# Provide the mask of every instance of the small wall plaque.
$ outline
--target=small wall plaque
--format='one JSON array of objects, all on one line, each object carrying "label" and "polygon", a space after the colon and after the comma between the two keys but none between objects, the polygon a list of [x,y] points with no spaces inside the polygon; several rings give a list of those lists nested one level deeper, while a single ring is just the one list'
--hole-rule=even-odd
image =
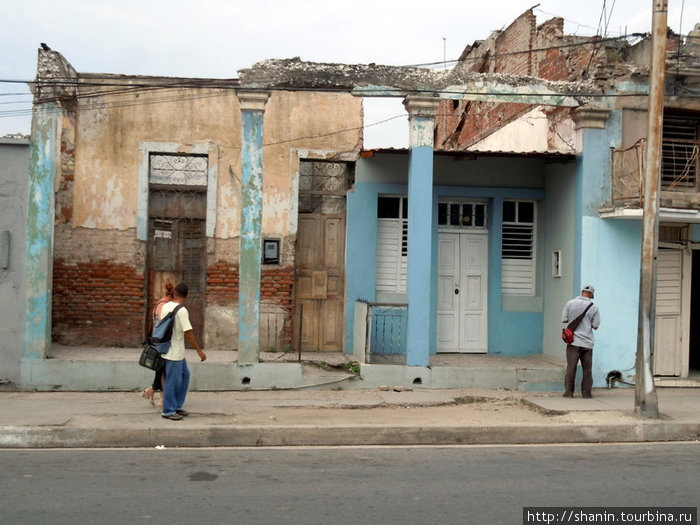
[{"label": "small wall plaque", "polygon": [[562,277],[561,270],[561,250],[555,250],[552,254],[552,277]]}]

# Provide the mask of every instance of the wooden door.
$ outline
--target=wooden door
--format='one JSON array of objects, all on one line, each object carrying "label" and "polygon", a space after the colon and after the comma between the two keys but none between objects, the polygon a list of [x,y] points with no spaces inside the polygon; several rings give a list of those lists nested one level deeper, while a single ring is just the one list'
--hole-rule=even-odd
[{"label": "wooden door", "polygon": [[165,294],[165,281],[170,281],[174,285],[181,281],[188,285],[187,307],[195,336],[200,346],[204,346],[204,321],[206,274],[206,193],[189,191],[157,190],[151,189],[149,207],[148,286],[149,296],[147,327],[149,326],[154,303]]},{"label": "wooden door", "polygon": [[344,311],[344,274],[345,216],[341,214],[327,214],[305,213],[299,215],[296,253],[297,269],[296,292],[296,304],[302,317],[300,332],[297,336],[303,351],[342,351],[343,343]]},{"label": "wooden door", "polygon": [[682,328],[682,305],[683,251],[676,249],[659,249],[657,261],[656,301],[653,369],[654,375],[679,377],[682,373],[682,343],[683,339]]}]

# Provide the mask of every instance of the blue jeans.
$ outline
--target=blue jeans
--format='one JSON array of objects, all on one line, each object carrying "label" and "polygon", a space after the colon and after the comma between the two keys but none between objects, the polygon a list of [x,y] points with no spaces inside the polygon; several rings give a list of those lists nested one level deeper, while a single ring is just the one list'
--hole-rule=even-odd
[{"label": "blue jeans", "polygon": [[188,390],[190,376],[190,372],[185,359],[178,361],[165,360],[165,384],[163,390],[163,400],[162,415],[171,415],[183,407]]}]

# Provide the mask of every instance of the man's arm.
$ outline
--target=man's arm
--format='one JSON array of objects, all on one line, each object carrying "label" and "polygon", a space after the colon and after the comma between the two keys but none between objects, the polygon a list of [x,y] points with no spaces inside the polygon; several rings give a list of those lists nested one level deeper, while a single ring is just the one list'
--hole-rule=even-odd
[{"label": "man's arm", "polygon": [[598,308],[594,306],[595,311],[592,318],[591,325],[594,330],[597,330],[600,324],[600,317]]},{"label": "man's arm", "polygon": [[193,330],[189,330],[184,333],[185,337],[190,344],[195,348],[199,357],[201,361],[206,361],[206,355],[203,351],[199,346],[194,335]]}]

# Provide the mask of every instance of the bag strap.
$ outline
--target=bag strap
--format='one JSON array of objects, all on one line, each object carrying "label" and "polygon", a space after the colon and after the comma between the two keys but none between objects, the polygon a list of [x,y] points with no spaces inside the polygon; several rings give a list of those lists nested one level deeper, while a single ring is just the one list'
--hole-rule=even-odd
[{"label": "bag strap", "polygon": [[[164,321],[167,317],[175,317],[179,309],[183,307],[185,305],[181,304],[178,304],[174,309],[161,319],[157,322],[158,325]],[[154,322],[154,326],[152,330],[151,336],[148,337],[149,344],[150,343],[151,343],[153,339],[153,332],[157,326]],[[174,320],[173,318],[172,325],[173,327],[174,325]],[[172,329],[171,327],[171,331],[172,333]]]},{"label": "bag strap", "polygon": [[587,312],[593,305],[593,302],[590,302],[583,312],[582,314],[581,314],[570,323],[569,324],[567,328],[573,332],[580,323]]}]

